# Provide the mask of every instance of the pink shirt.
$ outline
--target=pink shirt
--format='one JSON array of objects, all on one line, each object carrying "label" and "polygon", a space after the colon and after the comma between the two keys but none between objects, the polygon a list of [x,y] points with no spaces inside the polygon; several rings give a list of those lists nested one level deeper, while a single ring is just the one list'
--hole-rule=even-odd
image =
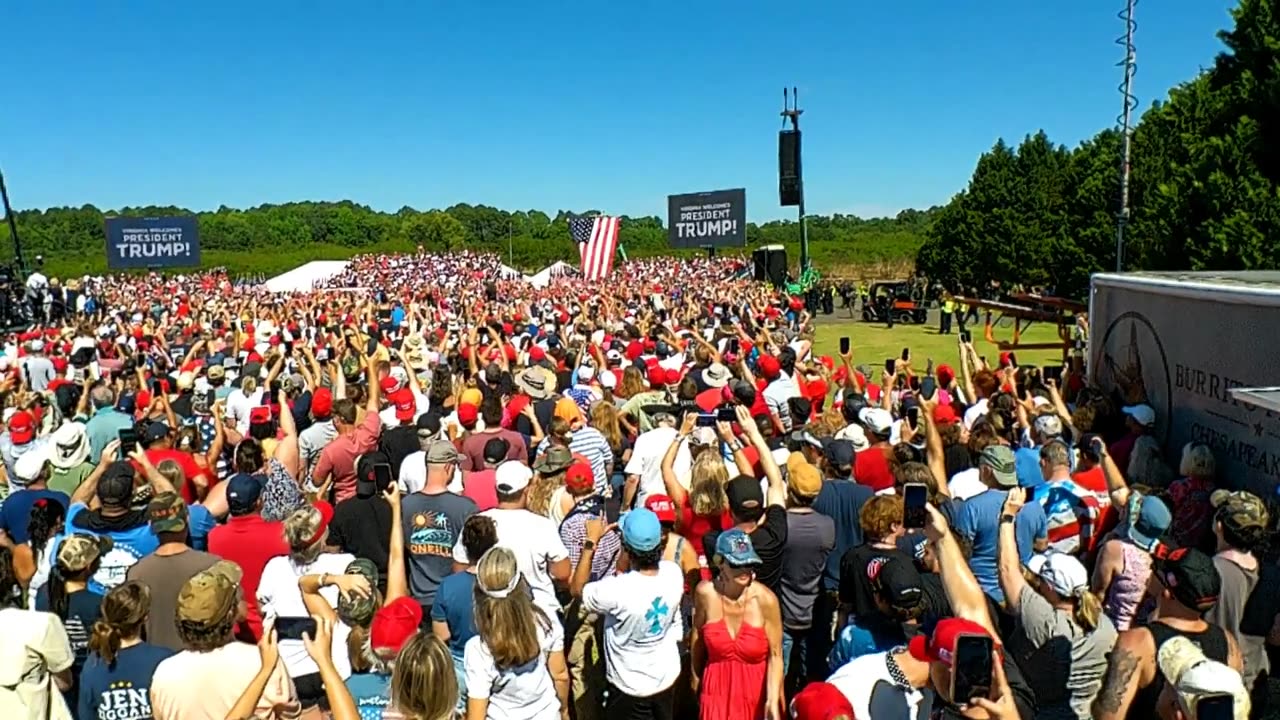
[{"label": "pink shirt", "polygon": [[356,490],[356,474],[355,463],[359,455],[372,451],[376,446],[381,429],[381,419],[377,413],[367,412],[364,419],[350,435],[340,435],[332,440],[321,452],[312,476],[315,483],[319,484],[332,475],[336,503],[355,496]]},{"label": "pink shirt", "polygon": [[463,490],[462,495],[472,500],[476,503],[479,513],[497,507],[496,486],[496,469],[485,469],[476,471],[468,471],[463,473]]},{"label": "pink shirt", "polygon": [[[157,720],[223,720],[262,666],[257,646],[239,642],[233,642],[209,652],[183,651],[161,662],[154,673],[150,691],[153,717]],[[296,689],[282,662],[278,661],[257,705],[258,717],[277,717],[272,710],[278,705],[290,706],[295,714],[299,710]]]}]

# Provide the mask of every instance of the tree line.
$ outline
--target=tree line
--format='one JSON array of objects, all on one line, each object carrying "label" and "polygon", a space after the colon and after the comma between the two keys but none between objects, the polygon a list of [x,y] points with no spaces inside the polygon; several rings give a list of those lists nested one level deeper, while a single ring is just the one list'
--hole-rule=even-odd
[{"label": "tree line", "polygon": [[[1280,255],[1280,65],[1275,48],[1280,40],[1280,20],[1271,1],[1243,0],[1233,12],[1234,27],[1218,34],[1226,47],[1210,67],[1143,113],[1131,140],[1130,216],[1126,225],[1125,270],[1235,270],[1276,268]],[[1108,128],[1071,150],[1051,142],[1043,131],[1028,136],[1015,147],[1002,140],[979,158],[968,186],[938,211],[917,256],[918,269],[953,286],[985,284],[989,280],[1055,287],[1060,294],[1084,297],[1090,273],[1115,269],[1121,134]]]},{"label": "tree line", "polygon": [[[409,252],[420,246],[431,252],[470,249],[498,253],[520,270],[537,270],[559,260],[577,263],[579,253],[568,231],[569,210],[551,215],[540,210],[510,211],[483,205],[458,204],[443,210],[417,210],[407,206],[392,214],[349,201],[336,202],[302,202],[195,213],[180,207],[130,207],[105,211],[91,205],[16,212],[15,217],[26,260],[43,254],[49,274],[67,276],[104,271],[106,265],[104,218],[109,215],[140,217],[196,214],[198,221],[203,264],[225,266],[236,273],[278,273],[310,260],[341,259],[363,252]],[[849,263],[848,252],[868,262],[913,257],[923,241],[934,211],[905,210],[893,218],[864,219],[852,215],[808,216],[811,251],[820,265],[838,260]],[[699,250],[674,251],[669,247],[664,220],[656,216],[624,217],[620,227],[620,242],[628,257],[703,252]],[[795,220],[747,224],[748,244],[786,244],[793,266],[798,260],[799,229]],[[13,255],[8,228],[0,225],[0,258]]]}]

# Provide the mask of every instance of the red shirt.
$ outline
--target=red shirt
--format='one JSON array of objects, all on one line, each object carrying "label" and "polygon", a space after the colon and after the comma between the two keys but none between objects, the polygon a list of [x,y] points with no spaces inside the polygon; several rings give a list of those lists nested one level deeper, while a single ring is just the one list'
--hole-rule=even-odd
[{"label": "red shirt", "polygon": [[718,516],[707,516],[695,515],[687,504],[680,508],[677,518],[676,531],[691,543],[697,555],[701,569],[702,579],[707,580],[712,579],[707,558],[704,551],[704,537],[710,532],[733,527],[733,519],[727,508]]},{"label": "red shirt", "polygon": [[148,460],[154,467],[166,460],[173,460],[181,467],[185,480],[181,487],[177,489],[188,504],[198,501],[193,482],[197,476],[205,476],[206,486],[210,485],[214,479],[209,474],[207,470],[197,465],[192,455],[188,453],[172,449],[149,449],[144,452]]},{"label": "red shirt", "polygon": [[895,487],[895,479],[886,454],[886,450],[879,447],[873,447],[855,454],[854,475],[854,480],[859,484],[870,487],[873,491],[878,492]]},{"label": "red shirt", "polygon": [[208,538],[209,552],[238,564],[243,574],[241,585],[248,608],[247,624],[255,639],[261,637],[262,619],[256,600],[256,593],[266,564],[271,558],[288,554],[289,547],[284,535],[283,523],[266,521],[259,515],[255,513],[250,515],[229,517],[227,523],[210,531]]},{"label": "red shirt", "polygon": [[497,507],[498,501],[496,495],[496,472],[493,468],[474,471],[468,471],[463,473],[463,490],[462,495],[472,500],[476,503],[478,511],[482,512]]}]

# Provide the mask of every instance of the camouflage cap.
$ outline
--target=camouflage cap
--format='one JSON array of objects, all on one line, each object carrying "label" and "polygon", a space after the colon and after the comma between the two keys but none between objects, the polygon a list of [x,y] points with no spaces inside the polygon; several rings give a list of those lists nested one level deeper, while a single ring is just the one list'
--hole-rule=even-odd
[{"label": "camouflage cap", "polygon": [[179,623],[201,627],[213,626],[226,621],[237,609],[239,597],[239,588],[242,572],[238,564],[222,559],[209,568],[191,577],[182,587],[177,599],[176,618]]},{"label": "camouflage cap", "polygon": [[1217,519],[1234,530],[1253,528],[1265,530],[1269,522],[1269,514],[1264,502],[1254,494],[1244,491],[1231,491],[1220,489],[1212,493],[1210,500],[1217,513]]},{"label": "camouflage cap", "polygon": [[78,573],[89,568],[103,555],[111,550],[113,546],[113,540],[109,536],[84,533],[76,533],[65,538],[60,544],[57,555],[57,563],[67,572]]},{"label": "camouflage cap", "polygon": [[344,593],[339,596],[337,606],[338,617],[349,626],[368,626],[379,606],[379,600],[376,596],[379,578],[379,573],[374,563],[366,558],[357,558],[346,567],[345,574],[364,576],[367,580],[372,592],[367,596]]},{"label": "camouflage cap", "polygon": [[188,527],[188,508],[182,497],[175,492],[164,492],[153,497],[148,505],[148,516],[152,533],[156,534],[167,533],[179,533],[185,531]]}]

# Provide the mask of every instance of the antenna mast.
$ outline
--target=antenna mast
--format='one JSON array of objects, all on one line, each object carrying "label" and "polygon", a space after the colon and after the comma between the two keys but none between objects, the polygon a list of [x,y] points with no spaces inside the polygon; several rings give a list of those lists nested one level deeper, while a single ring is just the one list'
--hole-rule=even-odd
[{"label": "antenna mast", "polygon": [[1129,193],[1131,166],[1131,148],[1134,129],[1132,123],[1132,115],[1138,104],[1136,97],[1132,94],[1132,84],[1136,69],[1136,52],[1134,42],[1134,36],[1137,26],[1134,20],[1134,10],[1137,0],[1127,0],[1126,7],[1117,15],[1125,23],[1125,34],[1115,41],[1125,49],[1125,59],[1117,64],[1124,69],[1122,83],[1118,88],[1123,98],[1123,113],[1117,118],[1121,131],[1120,200],[1117,216],[1116,243],[1116,272],[1123,271],[1124,261],[1125,229],[1130,216]]}]

